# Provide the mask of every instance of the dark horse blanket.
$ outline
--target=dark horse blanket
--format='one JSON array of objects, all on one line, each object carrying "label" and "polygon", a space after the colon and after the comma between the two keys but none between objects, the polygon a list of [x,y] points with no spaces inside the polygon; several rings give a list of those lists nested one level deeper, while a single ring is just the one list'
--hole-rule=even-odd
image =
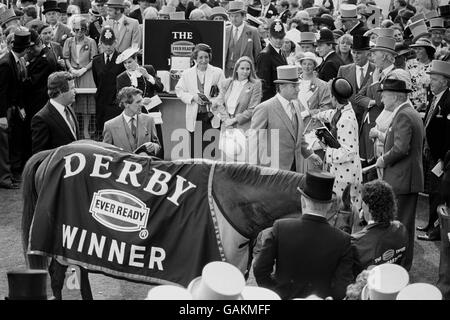
[{"label": "dark horse blanket", "polygon": [[272,225],[274,220],[285,215],[300,212],[300,197],[297,191],[301,178],[300,174],[244,164],[229,164],[197,160],[175,161],[155,161],[147,157],[127,153],[107,144],[81,141],[56,149],[47,156],[36,172],[37,200],[29,235],[28,254],[52,256],[62,263],[80,265],[91,271],[104,273],[111,276],[142,282],[186,285],[194,278],[200,275],[204,265],[211,261],[221,260],[230,262],[242,269],[246,264],[249,240],[255,238],[260,231]]}]

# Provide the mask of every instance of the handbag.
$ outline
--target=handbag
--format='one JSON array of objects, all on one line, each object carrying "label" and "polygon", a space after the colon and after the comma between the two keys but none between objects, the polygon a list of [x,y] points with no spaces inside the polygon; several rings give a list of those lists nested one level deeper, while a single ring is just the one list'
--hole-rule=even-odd
[{"label": "handbag", "polygon": [[218,96],[219,94],[219,89],[217,85],[213,85],[211,86],[210,95],[208,95],[212,98],[214,98]]}]

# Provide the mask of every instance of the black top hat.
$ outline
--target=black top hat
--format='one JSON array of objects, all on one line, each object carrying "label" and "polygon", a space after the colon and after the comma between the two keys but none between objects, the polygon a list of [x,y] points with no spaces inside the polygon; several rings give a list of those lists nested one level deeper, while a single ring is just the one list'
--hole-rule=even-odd
[{"label": "black top hat", "polygon": [[449,5],[439,6],[438,9],[439,16],[444,17],[449,17],[450,15],[450,4],[447,4]]},{"label": "black top hat", "polygon": [[335,177],[331,174],[327,172],[321,171],[307,171],[305,177],[304,175],[301,181],[299,190],[302,195],[308,198],[318,202],[326,203],[332,201],[333,193],[333,188]]},{"label": "black top hat", "polygon": [[320,37],[319,38],[317,41],[317,43],[321,43],[336,44],[334,35],[332,31],[327,28],[322,28],[319,32]]},{"label": "black top hat", "polygon": [[58,5],[57,1],[45,1],[43,4],[43,14],[44,14],[51,11],[61,12],[61,10],[59,6]]},{"label": "black top hat", "polygon": [[35,45],[31,43],[31,34],[29,31],[21,30],[20,29],[15,31],[14,35],[13,46],[13,50],[16,51],[20,51],[25,49],[33,45]]},{"label": "black top hat", "polygon": [[281,20],[277,19],[278,20],[274,20],[270,26],[269,32],[270,36],[274,37],[275,38],[284,38],[286,34],[285,31],[285,29]]},{"label": "black top hat", "polygon": [[67,12],[68,3],[66,2],[58,2],[57,6],[60,8],[61,12],[62,13],[66,14]]},{"label": "black top hat", "polygon": [[408,93],[412,91],[412,90],[406,88],[406,82],[402,80],[395,79],[391,79],[387,78],[382,83],[378,91],[391,91]]},{"label": "black top hat", "polygon": [[107,45],[112,45],[116,39],[113,29],[109,26],[105,26],[102,30],[100,36],[99,41],[104,44]]},{"label": "black top hat", "polygon": [[359,35],[355,35],[353,36],[353,40],[352,49],[355,50],[360,50],[358,51],[366,50],[370,50],[370,37],[366,36]]},{"label": "black top hat", "polygon": [[342,78],[336,78],[332,81],[331,88],[331,94],[337,98],[347,99],[351,97],[353,93],[353,88],[352,86],[346,79]]},{"label": "black top hat", "polygon": [[48,272],[44,270],[19,270],[15,271],[11,271],[7,272],[9,292],[7,299],[12,300],[47,300],[47,282]]},{"label": "black top hat", "polygon": [[322,16],[318,17],[312,17],[313,23],[318,24],[318,25],[323,24],[327,25],[330,30],[334,30],[335,29],[334,20],[332,16],[328,14],[322,14]]}]

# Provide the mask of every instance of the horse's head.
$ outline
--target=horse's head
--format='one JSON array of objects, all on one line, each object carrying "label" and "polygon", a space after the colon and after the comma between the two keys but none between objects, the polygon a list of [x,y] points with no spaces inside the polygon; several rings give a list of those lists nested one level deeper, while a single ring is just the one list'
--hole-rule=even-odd
[{"label": "horse's head", "polygon": [[301,212],[300,194],[298,193],[297,188],[300,184],[302,175],[297,173],[281,170],[272,170],[269,172],[265,172],[265,168],[246,164],[227,164],[217,163],[214,170],[213,187],[213,195],[216,202],[223,214],[234,228],[240,233],[247,238],[254,238],[262,230],[273,225],[274,221],[287,215]]}]

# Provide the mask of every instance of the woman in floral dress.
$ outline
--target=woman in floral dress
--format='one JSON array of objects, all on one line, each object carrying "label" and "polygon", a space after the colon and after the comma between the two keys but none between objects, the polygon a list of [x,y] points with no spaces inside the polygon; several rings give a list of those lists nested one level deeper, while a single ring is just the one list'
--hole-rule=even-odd
[{"label": "woman in floral dress", "polygon": [[416,59],[407,60],[406,69],[410,72],[412,84],[412,91],[410,95],[410,100],[412,101],[414,108],[420,112],[425,112],[428,102],[428,95],[430,91],[429,87],[430,83],[430,76],[427,72],[430,68],[436,50],[429,39],[425,38],[420,38],[415,43],[409,46],[416,52]]}]

